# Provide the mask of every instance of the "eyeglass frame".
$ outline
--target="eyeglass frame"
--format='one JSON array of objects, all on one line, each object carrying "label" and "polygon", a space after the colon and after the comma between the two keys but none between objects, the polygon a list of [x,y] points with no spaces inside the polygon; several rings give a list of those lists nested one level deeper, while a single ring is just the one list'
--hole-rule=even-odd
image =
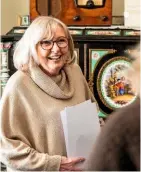
[{"label": "eyeglass frame", "polygon": [[[52,40],[39,41],[41,42],[39,42],[42,48],[42,49],[47,50],[51,50],[53,47],[55,42],[59,48],[66,48],[68,46],[69,42],[69,38],[67,38],[62,36],[58,38],[54,41]],[[61,38],[65,38],[67,40],[66,45],[65,47],[60,47],[57,42],[59,38],[60,39]],[[52,44],[51,48],[47,49],[43,48],[42,45],[44,42],[51,42]]]}]

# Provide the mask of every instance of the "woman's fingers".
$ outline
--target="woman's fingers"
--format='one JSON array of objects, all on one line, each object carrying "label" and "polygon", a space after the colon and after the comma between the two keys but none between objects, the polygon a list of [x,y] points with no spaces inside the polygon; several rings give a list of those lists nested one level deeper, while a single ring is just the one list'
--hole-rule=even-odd
[{"label": "woman's fingers", "polygon": [[61,163],[62,165],[65,164],[75,164],[81,162],[82,162],[86,159],[85,158],[79,157],[80,158],[76,157],[78,158],[67,158],[63,159]]},{"label": "woman's fingers", "polygon": [[62,157],[60,168],[60,171],[82,171],[82,169],[78,167],[76,167],[77,164],[82,162],[86,159],[82,157],[77,158],[79,157],[75,158],[70,158]]},{"label": "woman's fingers", "polygon": [[85,161],[85,158],[81,157],[79,158],[74,158],[72,159],[73,163],[76,163],[74,164],[79,163]]}]

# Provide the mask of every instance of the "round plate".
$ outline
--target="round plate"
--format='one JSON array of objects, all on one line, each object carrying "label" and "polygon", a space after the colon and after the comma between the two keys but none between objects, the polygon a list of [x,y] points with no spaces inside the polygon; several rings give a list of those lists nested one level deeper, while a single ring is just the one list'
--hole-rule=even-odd
[{"label": "round plate", "polygon": [[131,62],[130,58],[123,56],[112,56],[108,55],[104,57],[98,62],[98,63],[94,72],[94,85],[93,89],[94,95],[98,103],[101,110],[108,114],[112,112],[116,109],[124,107],[132,103],[136,98],[136,94],[133,92],[132,87],[130,82],[125,75],[124,69],[125,71],[131,67]]}]

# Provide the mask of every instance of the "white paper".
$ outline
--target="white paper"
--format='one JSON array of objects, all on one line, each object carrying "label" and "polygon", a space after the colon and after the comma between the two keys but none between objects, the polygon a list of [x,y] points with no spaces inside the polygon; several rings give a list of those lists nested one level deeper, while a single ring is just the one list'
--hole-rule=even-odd
[{"label": "white paper", "polygon": [[66,107],[64,111],[61,111],[61,118],[63,126],[65,138],[67,152],[67,156],[70,157],[83,157],[87,159],[89,156],[90,152],[91,152],[97,137],[100,131],[100,126],[99,122],[98,113],[96,105],[96,103],[91,103],[91,101],[89,100],[87,101],[86,101],[77,105],[69,107]]}]

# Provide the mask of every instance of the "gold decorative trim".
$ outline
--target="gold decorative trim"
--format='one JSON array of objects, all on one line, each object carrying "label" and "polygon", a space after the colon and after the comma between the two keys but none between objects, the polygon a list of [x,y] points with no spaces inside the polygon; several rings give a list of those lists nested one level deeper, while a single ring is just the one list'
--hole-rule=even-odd
[{"label": "gold decorative trim", "polygon": [[86,52],[87,48],[87,44],[84,44],[84,75],[86,79],[87,69],[87,56]]},{"label": "gold decorative trim", "polygon": [[75,61],[79,66],[79,48],[74,48],[74,52],[76,52],[76,61]]},{"label": "gold decorative trim", "polygon": [[90,89],[92,93],[94,93],[93,90],[94,83],[93,82],[93,75],[91,75],[88,80],[88,84]]},{"label": "gold decorative trim", "polygon": [[[101,69],[100,70],[97,77],[97,81],[96,85],[97,83],[97,88],[98,94],[103,104],[111,110],[113,110],[113,109],[109,104],[105,102],[100,89],[100,79],[102,71],[105,67],[107,65],[111,63],[112,60],[113,62],[113,59],[112,59],[110,60],[109,60],[106,62],[105,63]],[[131,60],[128,58],[124,56],[117,56],[114,58],[118,58],[118,60],[121,59],[121,60],[125,60],[125,59],[130,62]]]},{"label": "gold decorative trim", "polygon": [[85,35],[95,35],[100,36],[98,35],[110,36],[114,36],[112,35],[116,36],[120,36],[121,34],[121,30],[87,30],[86,32],[85,30]]}]

